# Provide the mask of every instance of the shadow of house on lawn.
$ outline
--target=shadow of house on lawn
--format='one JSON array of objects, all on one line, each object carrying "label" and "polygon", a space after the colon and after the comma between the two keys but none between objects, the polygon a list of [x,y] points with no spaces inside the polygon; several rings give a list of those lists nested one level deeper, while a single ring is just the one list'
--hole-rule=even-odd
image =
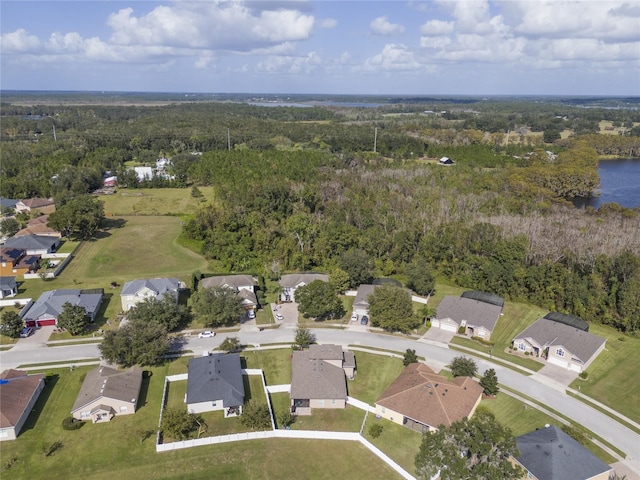
[{"label": "shadow of house on lawn", "polygon": [[35,428],[39,418],[53,390],[59,379],[58,374],[45,374],[45,385],[26,421],[18,436],[18,438],[27,431]]},{"label": "shadow of house on lawn", "polygon": [[138,399],[137,410],[144,406],[146,406],[147,402],[147,398],[149,387],[150,382],[154,372],[147,370],[143,370],[142,382]]}]

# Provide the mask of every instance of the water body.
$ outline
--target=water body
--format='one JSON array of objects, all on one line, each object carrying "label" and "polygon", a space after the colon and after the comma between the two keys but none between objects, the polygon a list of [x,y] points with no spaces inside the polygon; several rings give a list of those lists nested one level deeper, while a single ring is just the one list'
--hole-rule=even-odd
[{"label": "water body", "polygon": [[606,203],[615,203],[628,208],[636,208],[640,207],[640,158],[625,158],[627,159],[603,160],[600,161],[598,171],[601,183],[601,195],[596,197],[583,197],[574,199],[574,205],[580,208],[590,206],[596,208]]}]

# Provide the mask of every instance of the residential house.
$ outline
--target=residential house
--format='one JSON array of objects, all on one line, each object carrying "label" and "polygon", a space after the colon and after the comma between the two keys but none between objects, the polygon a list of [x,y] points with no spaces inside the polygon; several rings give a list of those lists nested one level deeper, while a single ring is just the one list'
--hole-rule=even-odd
[{"label": "residential house", "polygon": [[435,317],[431,319],[431,324],[432,328],[439,328],[446,331],[457,332],[462,328],[464,328],[465,333],[473,337],[479,337],[485,340],[489,340],[502,311],[502,307],[500,306],[470,298],[450,296],[445,296],[439,304],[437,308]]},{"label": "residential house", "polygon": [[523,353],[528,352],[534,355],[546,357],[547,362],[573,371],[580,372],[584,371],[605,347],[606,339],[589,333],[579,328],[544,318],[541,318],[515,337],[512,343],[514,348]]},{"label": "residential house", "polygon": [[0,208],[1,212],[0,213],[4,213],[6,211],[15,210],[16,205],[19,201],[15,199],[4,198],[6,197],[0,197]]},{"label": "residential house", "polygon": [[135,167],[133,168],[136,174],[138,181],[139,182],[152,180],[154,175],[152,167],[148,167],[145,166],[141,167]]},{"label": "residential house", "polygon": [[7,247],[16,248],[26,250],[27,255],[42,255],[52,253],[60,246],[60,237],[45,235],[25,235],[23,236],[15,236],[6,240],[4,246]]},{"label": "residential house", "polygon": [[102,302],[103,293],[83,293],[83,290],[73,289],[47,291],[42,293],[36,302],[27,305],[20,313],[21,318],[25,321],[26,326],[33,327],[38,327],[52,325],[57,325],[57,319],[59,315],[63,310],[64,304],[69,303],[75,306],[80,306],[84,308],[92,323]]},{"label": "residential house", "polygon": [[295,274],[290,274],[282,275],[279,283],[282,290],[280,296],[282,301],[289,302],[295,302],[295,292],[297,288],[308,284],[316,280],[320,280],[326,282],[330,281],[328,275],[316,273],[299,273]]},{"label": "residential house", "polygon": [[60,238],[62,237],[62,234],[48,226],[48,221],[49,215],[41,215],[30,220],[25,228],[18,231],[14,236],[17,237],[30,235],[49,236]]},{"label": "residential house", "polygon": [[105,366],[101,366],[90,371],[86,375],[79,393],[71,411],[71,415],[78,420],[90,420],[94,423],[102,423],[110,421],[115,415],[127,415],[136,413],[143,377],[143,371],[138,367],[123,371]]},{"label": "residential house", "polygon": [[103,179],[103,187],[115,187],[117,183],[117,176],[108,176]]},{"label": "residential house", "polygon": [[15,276],[0,276],[0,299],[8,298],[13,297],[18,294],[18,288]]},{"label": "residential house", "polygon": [[347,393],[345,375],[349,378],[354,378],[356,368],[355,357],[352,352],[345,351],[338,345],[311,345],[309,349],[304,351],[297,351],[293,353],[291,385],[290,389],[291,411],[298,415],[310,415],[313,408],[329,408],[334,409],[346,407]]},{"label": "residential house", "polygon": [[15,440],[23,427],[37,400],[44,387],[44,374],[27,375],[25,371],[12,370],[6,370],[0,374],[0,441]]},{"label": "residential house", "polygon": [[28,255],[26,250],[17,248],[7,247],[0,247],[0,276],[16,276],[23,275],[26,273],[35,273],[39,269],[41,257],[40,255]]},{"label": "residential house", "polygon": [[420,432],[435,431],[441,426],[449,427],[452,423],[472,416],[482,398],[483,388],[470,377],[457,377],[452,380],[437,374],[426,365],[419,363],[412,363],[406,367],[396,379],[377,400],[375,406],[376,414],[393,422]]},{"label": "residential house", "polygon": [[176,278],[152,278],[150,279],[142,279],[129,281],[124,284],[121,293],[121,300],[122,310],[126,312],[132,308],[137,304],[149,299],[153,299],[159,301],[168,296],[173,298],[177,304],[180,289],[185,286]]},{"label": "residential house", "polygon": [[359,286],[356,295],[354,299],[353,308],[353,313],[360,317],[364,315],[369,315],[368,310],[369,306],[368,297],[373,292],[377,285],[364,284]]},{"label": "residential house", "polygon": [[225,418],[241,415],[245,394],[240,357],[238,353],[230,353],[228,354],[217,354],[194,358],[189,361],[188,368],[188,374],[187,391],[185,399],[189,413],[198,413],[222,410]]},{"label": "residential house", "polygon": [[205,278],[200,281],[200,288],[224,287],[232,290],[241,298],[243,307],[248,310],[255,310],[258,305],[255,289],[256,279],[250,275],[225,275],[223,276],[214,276]]},{"label": "residential house", "polygon": [[37,212],[44,214],[49,214],[55,211],[55,201],[51,198],[33,198],[29,199],[23,199],[18,201],[15,206],[15,210],[17,213],[24,212],[30,215]]},{"label": "residential house", "polygon": [[526,473],[522,478],[538,480],[608,480],[614,472],[611,467],[598,458],[573,438],[565,433],[558,427],[551,425],[517,437],[516,441],[519,454],[514,463],[525,469]]}]

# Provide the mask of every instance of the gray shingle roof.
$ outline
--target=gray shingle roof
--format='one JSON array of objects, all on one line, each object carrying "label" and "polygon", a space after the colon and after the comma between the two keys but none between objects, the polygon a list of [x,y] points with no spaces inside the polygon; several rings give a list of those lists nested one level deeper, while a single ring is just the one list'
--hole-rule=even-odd
[{"label": "gray shingle roof", "polygon": [[245,394],[239,353],[230,354],[219,354],[191,359],[188,365],[187,404],[191,404],[212,401],[222,400],[224,408],[243,405]]},{"label": "gray shingle roof", "polygon": [[207,288],[223,286],[228,286],[236,289],[237,290],[242,286],[255,285],[256,281],[251,275],[226,275],[222,276],[216,276],[204,278],[200,281],[200,287]]},{"label": "gray shingle roof", "polygon": [[63,309],[63,305],[68,302],[75,306],[80,306],[84,307],[88,315],[94,316],[101,303],[103,295],[99,293],[83,293],[78,289],[67,289],[63,290],[55,290],[43,292],[36,302],[22,315],[25,321],[42,319],[47,318],[57,318]]},{"label": "gray shingle roof", "polygon": [[462,320],[466,320],[468,326],[483,327],[492,332],[501,313],[501,307],[496,305],[491,304],[468,298],[449,296],[445,296],[437,308],[436,318],[441,319],[450,318],[459,324]]},{"label": "gray shingle roof", "polygon": [[55,246],[59,242],[59,238],[53,236],[43,235],[24,235],[26,236],[13,237],[6,240],[4,246],[7,247],[17,248],[27,250],[48,250]]},{"label": "gray shingle roof", "polygon": [[309,351],[297,351],[293,354],[291,387],[290,394],[290,398],[295,399],[346,399],[347,395],[345,375],[343,369],[320,359],[312,359]]},{"label": "gray shingle roof", "polygon": [[368,296],[376,289],[376,285],[363,284],[359,286],[356,295],[354,299],[353,305],[354,307],[369,308]]},{"label": "gray shingle roof", "polygon": [[82,386],[71,411],[72,413],[80,409],[86,405],[100,398],[106,399],[101,403],[107,404],[106,398],[136,404],[142,384],[142,376],[143,372],[138,366],[125,371],[121,371],[105,366],[101,366],[88,372],[85,377]]},{"label": "gray shingle roof", "polygon": [[286,287],[288,288],[295,287],[302,283],[309,285],[308,284],[316,280],[320,280],[326,282],[330,281],[328,275],[316,273],[298,273],[294,274],[287,274],[282,276],[279,282],[282,287]]},{"label": "gray shingle roof", "polygon": [[547,319],[541,318],[515,337],[524,339],[531,338],[545,349],[548,346],[562,346],[581,361],[585,363],[593,356],[606,341],[605,339],[576,328]]},{"label": "gray shingle roof", "polygon": [[128,295],[134,295],[142,289],[147,288],[156,293],[156,300],[162,300],[165,294],[169,293],[176,295],[178,290],[180,287],[180,281],[176,278],[153,278],[149,279],[141,279],[130,281],[125,283],[121,292],[121,296]]},{"label": "gray shingle roof", "polygon": [[555,426],[550,426],[522,435],[516,439],[517,445],[520,455],[517,460],[539,480],[584,480],[610,470],[612,468],[596,457],[578,442]]},{"label": "gray shingle roof", "polygon": [[0,278],[0,289],[14,289],[16,286],[16,277],[14,276],[3,276],[1,277]]}]

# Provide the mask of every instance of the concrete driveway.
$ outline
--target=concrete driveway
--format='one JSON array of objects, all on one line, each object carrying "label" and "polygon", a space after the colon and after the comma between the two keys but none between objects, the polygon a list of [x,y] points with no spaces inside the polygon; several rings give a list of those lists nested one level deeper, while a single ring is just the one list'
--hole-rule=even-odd
[{"label": "concrete driveway", "polygon": [[564,386],[567,386],[574,380],[578,377],[578,372],[573,371],[551,364],[547,363],[544,367],[537,372],[536,375],[543,376],[561,384]]},{"label": "concrete driveway", "polygon": [[33,330],[35,331],[27,338],[22,338],[18,339],[18,340],[13,348],[27,349],[32,348],[40,348],[43,346],[45,346],[54,330],[55,326],[44,326]]},{"label": "concrete driveway", "polygon": [[[289,303],[285,303],[279,304],[272,303],[271,306],[275,322],[285,327],[296,327],[298,323],[298,304],[293,302]],[[276,314],[280,314],[283,316],[283,320],[279,320],[276,318]]]},{"label": "concrete driveway", "polygon": [[449,344],[452,339],[455,335],[455,332],[449,332],[442,329],[438,328],[431,327],[421,338],[422,339],[427,340],[438,343]]}]

